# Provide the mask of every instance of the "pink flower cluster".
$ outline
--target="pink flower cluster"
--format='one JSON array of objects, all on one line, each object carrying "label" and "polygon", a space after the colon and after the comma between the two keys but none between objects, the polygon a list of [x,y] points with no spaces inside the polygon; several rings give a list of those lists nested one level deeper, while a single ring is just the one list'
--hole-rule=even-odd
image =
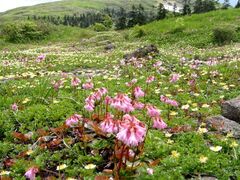
[{"label": "pink flower cluster", "polygon": [[160,100],[165,103],[170,105],[176,107],[178,106],[178,102],[174,100],[172,100],[165,96],[161,95],[161,96]]},{"label": "pink flower cluster", "polygon": [[175,73],[171,75],[170,82],[173,83],[177,82],[179,80],[180,76],[181,75]]},{"label": "pink flower cluster", "polygon": [[137,98],[137,99],[141,97],[144,97],[145,93],[144,92],[141,88],[137,86],[136,88],[135,86],[134,93],[135,98]]},{"label": "pink flower cluster", "polygon": [[45,60],[46,56],[45,54],[42,54],[38,56],[36,60],[36,62],[41,62]]},{"label": "pink flower cluster", "polygon": [[77,124],[78,124],[79,120],[82,120],[82,116],[77,114],[75,114],[73,115],[66,120],[66,122],[65,122],[68,127],[71,127]]},{"label": "pink flower cluster", "polygon": [[117,96],[112,99],[111,106],[119,111],[126,113],[128,113],[134,111],[134,108],[132,104],[132,101],[127,95],[119,93]]},{"label": "pink flower cluster", "polygon": [[93,89],[94,85],[90,80],[89,82],[87,82],[82,85],[83,89],[87,90],[88,89]]},{"label": "pink flower cluster", "polygon": [[35,180],[36,178],[36,174],[38,173],[39,169],[36,167],[32,167],[28,169],[25,174],[25,177],[29,179],[30,180]]},{"label": "pink flower cluster", "polygon": [[81,83],[81,80],[75,76],[74,76],[71,81],[71,86],[76,87]]},{"label": "pink flower cluster", "polygon": [[101,100],[103,96],[107,94],[107,92],[108,92],[106,88],[102,87],[103,88],[100,88],[92,94],[85,99],[85,104],[84,108],[88,111],[90,112],[94,111],[95,106],[95,102]]}]

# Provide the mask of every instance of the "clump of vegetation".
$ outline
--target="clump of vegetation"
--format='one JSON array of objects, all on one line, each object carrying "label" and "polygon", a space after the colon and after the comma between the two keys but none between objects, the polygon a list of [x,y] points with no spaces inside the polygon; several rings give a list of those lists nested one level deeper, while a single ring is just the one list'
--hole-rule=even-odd
[{"label": "clump of vegetation", "polygon": [[102,31],[106,31],[107,29],[105,25],[101,23],[95,23],[95,25],[93,27],[94,31],[101,32]]},{"label": "clump of vegetation", "polygon": [[41,40],[45,38],[50,34],[52,30],[52,26],[48,23],[42,22],[22,21],[24,22],[16,23],[10,23],[3,26],[2,32],[7,41],[12,42],[28,42],[32,41]]},{"label": "clump of vegetation", "polygon": [[146,31],[141,27],[139,26],[135,26],[134,30],[133,31],[133,36],[136,38],[140,38],[146,35]]},{"label": "clump of vegetation", "polygon": [[224,44],[228,44],[232,42],[236,39],[236,33],[234,29],[232,28],[222,27],[218,28],[220,27],[213,29],[213,42],[218,44],[220,45]]}]

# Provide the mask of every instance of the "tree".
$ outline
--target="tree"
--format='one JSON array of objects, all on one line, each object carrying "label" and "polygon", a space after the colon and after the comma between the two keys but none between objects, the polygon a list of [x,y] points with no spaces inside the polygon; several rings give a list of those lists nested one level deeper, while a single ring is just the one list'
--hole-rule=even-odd
[{"label": "tree", "polygon": [[191,14],[191,9],[189,4],[184,4],[183,9],[182,15],[183,13],[183,15],[187,15]]},{"label": "tree", "polygon": [[203,12],[203,8],[202,10],[203,7],[203,3],[202,0],[196,0],[194,6],[194,13],[199,13]]},{"label": "tree", "polygon": [[115,25],[118,30],[126,28],[127,21],[127,17],[125,9],[121,7],[120,10],[119,14],[119,18],[117,20]]},{"label": "tree", "polygon": [[158,20],[160,20],[165,18],[166,16],[167,11],[166,10],[163,4],[161,2],[158,7],[157,21]]},{"label": "tree", "polygon": [[211,11],[216,9],[215,5],[215,1],[213,0],[202,0],[204,1],[200,0],[196,0],[194,6],[194,13],[202,13]]},{"label": "tree", "polygon": [[237,5],[236,4],[235,8],[240,8],[240,0],[238,0]]},{"label": "tree", "polygon": [[229,0],[224,0],[223,6],[222,9],[228,9],[230,6]]},{"label": "tree", "polygon": [[176,15],[177,5],[178,4],[174,3],[173,8],[173,14]]}]

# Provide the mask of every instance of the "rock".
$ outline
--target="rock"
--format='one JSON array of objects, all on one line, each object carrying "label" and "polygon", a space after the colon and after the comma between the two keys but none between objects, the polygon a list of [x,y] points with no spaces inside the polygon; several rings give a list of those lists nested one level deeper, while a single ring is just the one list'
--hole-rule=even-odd
[{"label": "rock", "polygon": [[159,53],[159,51],[156,46],[151,44],[152,45],[145,46],[142,48],[137,49],[137,50],[132,53],[128,54],[125,54],[123,58],[126,60],[128,60],[134,58],[145,58],[149,56],[149,55],[154,56]]},{"label": "rock", "polygon": [[227,101],[223,102],[221,108],[222,106],[222,115],[227,118],[237,122],[240,123],[240,97],[237,97],[237,98]]},{"label": "rock", "polygon": [[221,116],[216,116],[207,118],[206,123],[208,128],[212,128],[220,132],[225,134],[231,132],[235,138],[240,138],[240,124],[239,124],[236,122],[228,119],[220,115]]},{"label": "rock", "polygon": [[105,52],[106,51],[109,51],[115,49],[116,47],[114,44],[110,43],[108,44],[104,47]]}]

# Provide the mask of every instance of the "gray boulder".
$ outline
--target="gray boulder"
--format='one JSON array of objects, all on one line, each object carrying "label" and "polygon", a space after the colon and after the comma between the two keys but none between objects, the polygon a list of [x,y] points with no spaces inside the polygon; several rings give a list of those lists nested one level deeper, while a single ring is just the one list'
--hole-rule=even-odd
[{"label": "gray boulder", "polygon": [[228,119],[220,115],[221,116],[216,116],[207,118],[206,123],[207,123],[207,127],[210,128],[214,129],[220,132],[225,134],[231,132],[235,138],[240,138],[240,124],[239,124],[236,122]]},{"label": "gray boulder", "polygon": [[237,122],[240,123],[240,97],[237,97],[237,98],[227,101],[223,102],[221,107],[222,109],[222,115],[227,118]]}]

